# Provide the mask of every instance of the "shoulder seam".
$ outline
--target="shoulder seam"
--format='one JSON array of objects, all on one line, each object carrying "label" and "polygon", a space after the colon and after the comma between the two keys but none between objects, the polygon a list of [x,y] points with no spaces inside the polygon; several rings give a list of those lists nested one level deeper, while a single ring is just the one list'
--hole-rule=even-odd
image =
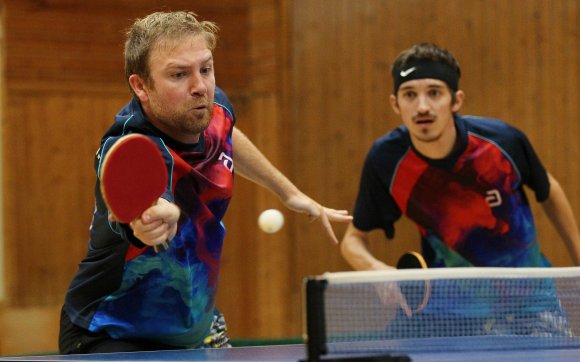
[{"label": "shoulder seam", "polygon": [[232,111],[225,105],[221,103],[214,101],[214,105],[215,104],[221,107],[228,112],[231,118],[234,119],[234,116]]}]

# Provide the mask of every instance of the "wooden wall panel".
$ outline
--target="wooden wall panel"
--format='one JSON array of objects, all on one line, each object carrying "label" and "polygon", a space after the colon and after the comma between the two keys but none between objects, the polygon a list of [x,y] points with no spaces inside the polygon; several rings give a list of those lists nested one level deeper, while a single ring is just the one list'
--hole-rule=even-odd
[{"label": "wooden wall panel", "polygon": [[85,251],[93,205],[92,191],[95,177],[91,160],[99,145],[99,133],[103,132],[110,122],[110,109],[121,107],[124,102],[121,98],[84,95],[42,94],[30,95],[13,92],[8,95],[9,105],[3,126],[6,134],[15,136],[4,140],[4,163],[13,166],[5,170],[5,188],[12,191],[5,194],[6,221],[5,226],[6,259],[9,279],[8,298],[19,306],[42,306],[60,303],[68,281]]},{"label": "wooden wall panel", "polygon": [[245,56],[247,45],[246,34],[237,27],[246,21],[246,1],[224,0],[218,6],[202,1],[173,0],[169,1],[147,0],[136,2],[129,0],[89,0],[80,2],[73,0],[49,0],[45,1],[23,0],[5,0],[6,58],[6,79],[8,88],[43,89],[53,91],[64,86],[85,90],[116,87],[124,84],[123,57],[124,33],[133,20],[154,11],[173,10],[194,10],[202,19],[217,22],[226,37],[221,37],[215,55],[217,64],[222,70],[219,81],[234,89],[243,89],[247,82]]},{"label": "wooden wall panel", "polygon": [[[287,306],[295,289],[289,286],[295,255],[293,245],[293,226],[297,217],[282,206],[281,202],[271,193],[237,176],[233,199],[225,221],[228,231],[224,248],[218,305],[226,316],[231,336],[237,338],[264,338],[283,337],[289,335],[288,326],[295,324]],[[237,112],[237,125],[281,171],[287,174],[292,169],[288,162],[292,148],[288,120],[285,111],[283,83],[287,72],[284,68],[285,50],[284,45],[287,29],[282,27],[285,1],[256,0],[248,7],[249,15],[247,29],[249,41],[248,52],[249,72],[252,76],[246,89],[245,96],[234,101]],[[269,208],[278,208],[286,215],[286,222],[281,232],[271,235],[261,232],[257,227],[257,219],[261,211]]]},{"label": "wooden wall panel", "polygon": [[31,354],[42,354],[53,353],[56,349],[56,342],[58,338],[58,329],[54,327],[58,325],[60,314],[60,309],[56,306],[49,307],[37,307],[0,309],[0,356]]}]

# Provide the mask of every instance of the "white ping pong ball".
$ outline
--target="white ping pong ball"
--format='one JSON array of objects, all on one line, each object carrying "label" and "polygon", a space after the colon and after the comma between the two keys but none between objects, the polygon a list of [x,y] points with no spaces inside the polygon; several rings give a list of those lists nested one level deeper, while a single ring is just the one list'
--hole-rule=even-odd
[{"label": "white ping pong ball", "polygon": [[284,224],[284,216],[279,210],[275,209],[270,209],[263,211],[260,215],[258,219],[258,224],[261,230],[265,232],[270,234],[278,232],[282,228]]}]

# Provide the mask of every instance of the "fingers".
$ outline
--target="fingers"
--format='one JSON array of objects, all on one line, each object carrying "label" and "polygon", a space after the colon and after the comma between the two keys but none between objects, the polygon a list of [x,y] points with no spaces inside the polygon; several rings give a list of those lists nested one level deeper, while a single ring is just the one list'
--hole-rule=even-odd
[{"label": "fingers", "polygon": [[180,213],[179,208],[175,205],[165,200],[160,198],[156,204],[145,211],[141,217],[130,223],[132,229],[135,236],[140,240],[147,245],[158,245],[174,238],[177,232],[177,224]]},{"label": "fingers", "polygon": [[333,230],[331,222],[352,222],[352,217],[347,210],[338,210],[324,207],[302,193],[300,193],[285,200],[284,202],[288,208],[297,212],[306,214],[310,222],[312,222],[319,219],[322,227],[325,234],[334,244],[338,244],[339,242]]},{"label": "fingers", "polygon": [[137,219],[130,223],[134,236],[147,245],[156,245],[161,244],[173,238],[175,234],[176,227],[173,227],[169,224],[161,220],[157,220],[149,223],[143,223],[141,219]]},{"label": "fingers", "polygon": [[180,213],[179,209],[175,204],[171,203],[164,199],[160,198],[156,204],[143,212],[141,219],[145,223],[153,222],[160,219],[169,224],[176,223],[179,218]]},{"label": "fingers", "polygon": [[348,222],[352,221],[353,217],[349,213],[347,210],[339,210],[331,209],[324,207],[323,208],[324,212],[328,217],[329,220],[333,222]]},{"label": "fingers", "polygon": [[403,311],[408,318],[412,318],[413,313],[401,291],[397,283],[390,283],[386,284],[376,285],[378,297],[385,306],[399,306]]},{"label": "fingers", "polygon": [[324,207],[318,205],[318,215],[310,215],[310,221],[316,220],[318,218],[320,219],[323,229],[328,237],[334,244],[338,244],[339,242],[334,232],[331,222],[349,222],[352,220],[352,216],[348,214],[348,210],[337,210]]},{"label": "fingers", "polygon": [[338,244],[338,240],[329,221],[327,214],[323,212],[322,214],[321,212],[320,218],[323,228],[327,236],[334,244]]},{"label": "fingers", "polygon": [[309,221],[313,221],[320,217],[325,216],[329,221],[334,222],[348,222],[352,221],[353,217],[349,213],[347,210],[336,210],[321,206],[319,206],[314,209],[317,211],[309,213]]},{"label": "fingers", "polygon": [[[413,314],[413,313],[407,302],[405,298],[401,295],[400,302],[399,304],[408,318],[411,318]],[[400,294],[400,291],[399,292]]]}]

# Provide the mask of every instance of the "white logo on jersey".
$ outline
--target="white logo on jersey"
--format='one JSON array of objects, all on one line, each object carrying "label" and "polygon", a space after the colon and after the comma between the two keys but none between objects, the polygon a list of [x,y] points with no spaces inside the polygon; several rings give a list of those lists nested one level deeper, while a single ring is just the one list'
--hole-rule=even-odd
[{"label": "white logo on jersey", "polygon": [[492,190],[486,191],[486,195],[485,199],[489,206],[493,208],[494,207],[500,206],[502,204],[502,200],[500,192],[496,189]]},{"label": "white logo on jersey", "polygon": [[223,163],[226,168],[231,172],[233,172],[233,159],[227,155],[223,152],[222,152],[219,157],[218,160],[223,160]]}]

